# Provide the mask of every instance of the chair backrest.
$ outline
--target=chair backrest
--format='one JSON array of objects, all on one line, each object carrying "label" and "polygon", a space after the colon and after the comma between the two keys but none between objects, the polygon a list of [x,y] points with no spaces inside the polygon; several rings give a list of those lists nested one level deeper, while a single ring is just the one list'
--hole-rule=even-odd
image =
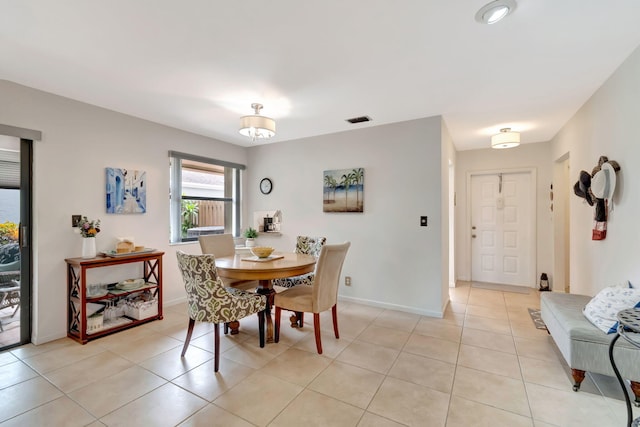
[{"label": "chair backrest", "polygon": [[326,237],[297,236],[297,239],[295,252],[301,254],[313,255],[314,257],[318,258],[320,254],[322,248],[326,242]]},{"label": "chair backrest", "polygon": [[231,256],[235,254],[235,246],[233,236],[230,234],[212,234],[210,235],[205,235],[199,236],[199,241],[201,248],[202,254],[212,254],[217,257]]},{"label": "chair backrest", "polygon": [[323,245],[319,258],[316,265],[316,269],[312,293],[312,306],[315,313],[327,310],[337,303],[337,296],[340,277],[344,261],[348,250],[350,246],[350,241],[345,243],[332,245]]},{"label": "chair backrest", "polygon": [[215,265],[215,256],[207,254],[201,255],[190,255],[181,251],[177,251],[178,266],[182,275],[187,296],[188,308],[188,314],[192,320],[219,323],[224,322],[223,317],[219,313],[224,307],[229,305],[231,301],[231,296],[225,288],[222,281],[219,277]]}]

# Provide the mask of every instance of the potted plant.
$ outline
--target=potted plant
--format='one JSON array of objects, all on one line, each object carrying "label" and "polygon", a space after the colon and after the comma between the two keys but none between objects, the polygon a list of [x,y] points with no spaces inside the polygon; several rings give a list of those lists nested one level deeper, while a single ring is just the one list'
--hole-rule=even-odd
[{"label": "potted plant", "polygon": [[244,235],[245,239],[246,237],[245,246],[250,247],[254,247],[255,245],[255,238],[257,238],[258,234],[256,230],[253,227],[249,227],[245,230]]}]

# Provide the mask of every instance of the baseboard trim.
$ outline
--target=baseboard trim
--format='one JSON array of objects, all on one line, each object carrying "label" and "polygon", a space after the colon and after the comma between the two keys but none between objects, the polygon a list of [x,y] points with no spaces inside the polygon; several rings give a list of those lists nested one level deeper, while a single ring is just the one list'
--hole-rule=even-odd
[{"label": "baseboard trim", "polygon": [[366,299],[343,296],[339,296],[339,300],[357,303],[369,306],[380,308],[390,309],[404,312],[432,317],[443,318],[443,311],[440,312],[432,310],[426,310],[408,306],[387,303],[371,300]]}]

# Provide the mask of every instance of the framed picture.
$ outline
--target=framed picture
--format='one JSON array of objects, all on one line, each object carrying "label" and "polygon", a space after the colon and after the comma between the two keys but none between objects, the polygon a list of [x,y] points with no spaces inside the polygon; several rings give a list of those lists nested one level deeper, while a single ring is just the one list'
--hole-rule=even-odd
[{"label": "framed picture", "polygon": [[146,172],[142,171],[108,167],[106,169],[106,205],[107,213],[122,214],[146,213]]},{"label": "framed picture", "polygon": [[363,212],[364,200],[364,168],[355,168],[351,169],[331,170],[323,172],[323,212]]}]

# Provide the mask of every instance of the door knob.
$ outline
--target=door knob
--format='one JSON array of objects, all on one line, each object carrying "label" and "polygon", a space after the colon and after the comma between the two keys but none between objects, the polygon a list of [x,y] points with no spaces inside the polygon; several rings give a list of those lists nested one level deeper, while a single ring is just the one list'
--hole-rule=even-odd
[{"label": "door knob", "polygon": [[473,233],[471,237],[473,238],[476,238],[476,235],[474,234]]},{"label": "door knob", "polygon": [[475,230],[476,228],[476,226],[472,226],[472,230]]}]

